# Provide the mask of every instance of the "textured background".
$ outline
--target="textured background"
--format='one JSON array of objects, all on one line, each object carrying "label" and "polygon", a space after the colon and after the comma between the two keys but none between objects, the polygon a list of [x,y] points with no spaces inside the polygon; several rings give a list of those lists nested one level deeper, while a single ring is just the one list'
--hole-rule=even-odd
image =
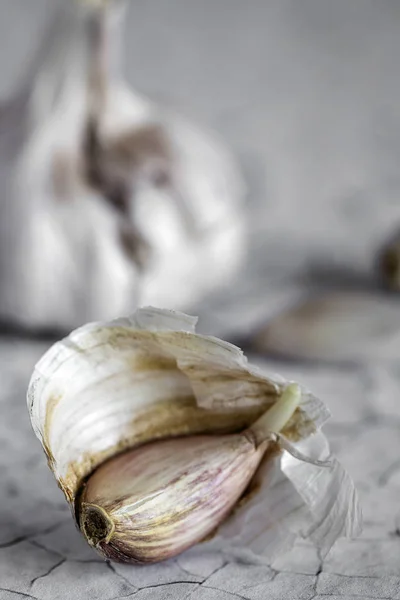
[{"label": "textured background", "polygon": [[[400,89],[398,67],[400,52],[400,4],[395,0],[197,0],[133,0],[127,25],[126,56],[128,79],[139,90],[173,104],[220,131],[238,155],[249,184],[249,205],[254,229],[250,258],[241,285],[197,308],[204,316],[202,327],[215,334],[228,329],[243,331],[299,294],[328,285],[342,285],[350,279],[373,281],[373,258],[377,247],[400,222]],[[358,541],[340,541],[323,562],[314,548],[304,544],[271,566],[258,562],[244,565],[242,559],[193,551],[170,563],[146,569],[105,565],[81,542],[29,425],[24,396],[30,371],[47,344],[10,338],[0,340],[0,600],[29,597],[45,600],[89,598],[107,600],[135,596],[139,599],[248,600],[400,598],[400,412],[398,400],[400,387],[400,352],[383,363],[378,356],[367,362],[340,367],[263,362],[267,368],[304,383],[329,404],[334,416],[327,428],[334,449],[357,482],[364,507],[366,531]],[[0,97],[8,97],[23,71],[27,56],[37,44],[52,4],[49,0],[0,0]]]}]

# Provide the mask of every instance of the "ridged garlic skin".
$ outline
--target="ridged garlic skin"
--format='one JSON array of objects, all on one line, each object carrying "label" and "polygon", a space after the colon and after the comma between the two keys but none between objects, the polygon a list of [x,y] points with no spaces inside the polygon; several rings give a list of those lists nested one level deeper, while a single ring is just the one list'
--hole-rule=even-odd
[{"label": "ridged garlic skin", "polygon": [[[93,471],[121,452],[161,438],[200,434],[242,432],[275,403],[288,382],[278,377],[269,377],[251,366],[238,348],[215,338],[195,334],[196,319],[177,312],[149,308],[139,310],[130,318],[84,326],[51,348],[36,366],[28,391],[28,404],[33,427],[45,450],[51,468],[70,505],[75,517],[79,521],[79,502],[82,486]],[[297,535],[306,535],[321,545],[329,546],[341,535],[355,535],[360,531],[361,517],[353,482],[334,458],[330,469],[303,463],[284,453],[282,457],[262,462],[256,477],[258,490],[224,522],[215,540],[223,544],[226,538],[270,556],[293,542]],[[323,404],[303,389],[300,407],[282,432],[297,447],[315,459],[325,458],[329,452],[325,437],[317,431],[330,415]]]},{"label": "ridged garlic skin", "polygon": [[[173,308],[183,308],[220,283],[228,281],[240,263],[244,250],[243,181],[234,160],[216,137],[179,116],[138,95],[127,86],[120,72],[121,59],[119,55],[126,2],[95,3],[79,0],[67,0],[58,4],[57,12],[19,93],[9,110],[0,111],[0,169],[1,175],[0,230],[0,318],[32,328],[55,328],[68,331],[89,321],[110,319],[133,311],[138,305],[155,304]],[[162,131],[169,148],[173,184],[170,189],[159,187],[148,180],[146,167],[139,173],[132,169],[135,191],[128,199],[124,224],[135,227],[151,249],[150,259],[144,270],[129,255],[122,241],[121,213],[84,176],[84,141],[89,115],[93,109],[94,93],[90,86],[90,72],[94,62],[91,34],[93,14],[103,12],[107,58],[105,66],[106,93],[98,117],[99,134],[105,148],[112,148],[122,136],[155,127]],[[187,227],[187,215],[195,224],[195,231]]]}]

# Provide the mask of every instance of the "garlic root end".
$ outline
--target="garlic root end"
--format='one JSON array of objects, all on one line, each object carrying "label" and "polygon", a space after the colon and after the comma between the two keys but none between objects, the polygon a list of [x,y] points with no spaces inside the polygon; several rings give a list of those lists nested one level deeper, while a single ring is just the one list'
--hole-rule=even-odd
[{"label": "garlic root end", "polygon": [[108,514],[102,507],[92,504],[83,503],[80,521],[80,527],[90,545],[96,548],[102,542],[108,543],[113,535],[115,528],[115,524]]}]

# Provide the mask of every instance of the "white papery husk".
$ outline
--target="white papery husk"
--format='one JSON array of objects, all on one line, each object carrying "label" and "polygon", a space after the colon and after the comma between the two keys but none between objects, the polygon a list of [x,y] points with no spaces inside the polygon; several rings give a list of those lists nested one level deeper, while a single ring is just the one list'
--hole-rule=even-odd
[{"label": "white papery husk", "polygon": [[[19,92],[12,100],[7,110],[0,107],[0,317],[32,328],[55,328],[68,331],[89,321],[110,319],[133,311],[139,305],[153,304],[182,309],[216,286],[228,281],[238,266],[243,255],[244,221],[242,210],[244,185],[234,160],[217,137],[179,115],[149,100],[129,88],[120,71],[122,61],[120,52],[125,1],[104,3],[81,0],[66,0],[61,3]],[[130,199],[126,223],[132,223],[151,248],[151,256],[144,270],[128,256],[120,239],[121,215],[83,176],[82,158],[85,129],[95,96],[90,80],[94,60],[89,27],[94,13],[104,12],[107,58],[104,76],[105,98],[98,116],[98,127],[104,147],[112,144],[120,135],[156,125],[163,131],[173,157],[174,194],[153,184],[144,171],[136,175],[135,192]],[[195,232],[186,226],[187,214],[195,224]]]},{"label": "white papery husk", "polygon": [[[81,486],[91,473],[106,460],[124,450],[161,438],[204,433],[225,433],[243,431],[276,401],[289,382],[277,376],[267,376],[250,365],[240,349],[219,339],[194,333],[197,319],[178,312],[149,308],[137,310],[133,317],[88,325],[77,330],[51,348],[36,366],[28,391],[28,404],[33,428],[47,454],[49,465],[66,497],[76,519]],[[235,543],[271,558],[292,544],[298,536],[310,538],[321,547],[328,549],[339,536],[357,536],[361,528],[361,514],[352,480],[337,460],[330,456],[328,443],[320,429],[330,415],[324,404],[303,388],[300,406],[282,433],[288,439],[294,452],[300,452],[314,460],[330,461],[330,466],[319,466],[301,461],[286,452],[266,457],[254,478],[248,495],[219,529],[213,542],[223,548]]]}]

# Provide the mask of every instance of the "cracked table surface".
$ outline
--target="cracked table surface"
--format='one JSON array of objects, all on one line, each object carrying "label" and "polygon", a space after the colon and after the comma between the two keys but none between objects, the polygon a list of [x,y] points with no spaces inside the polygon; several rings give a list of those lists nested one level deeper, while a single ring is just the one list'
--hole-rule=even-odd
[{"label": "cracked table surface", "polygon": [[393,405],[393,392],[399,387],[400,367],[392,363],[369,368],[362,365],[333,366],[256,361],[268,371],[279,372],[304,384],[327,402],[334,414],[325,428],[333,450],[355,479],[363,506],[365,525],[363,534],[357,540],[339,540],[323,560],[317,549],[305,541],[299,541],[290,552],[267,565],[261,558],[250,558],[239,553],[224,554],[196,547],[172,561],[145,567],[106,563],[92,551],[76,530],[63,497],[47,465],[40,445],[33,435],[25,402],[26,384],[35,362],[46,349],[46,342],[26,341],[11,338],[0,342],[1,407],[0,456],[1,487],[0,494],[0,599],[5,600],[19,598],[77,600],[86,598],[108,600],[131,597],[138,599],[205,600],[241,600],[340,599],[366,598],[400,600],[400,507],[398,502],[400,487],[400,418]]}]

